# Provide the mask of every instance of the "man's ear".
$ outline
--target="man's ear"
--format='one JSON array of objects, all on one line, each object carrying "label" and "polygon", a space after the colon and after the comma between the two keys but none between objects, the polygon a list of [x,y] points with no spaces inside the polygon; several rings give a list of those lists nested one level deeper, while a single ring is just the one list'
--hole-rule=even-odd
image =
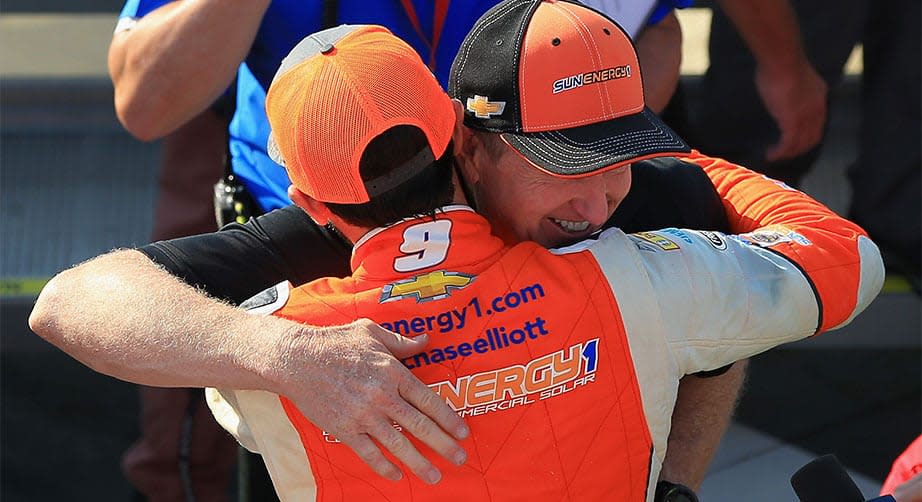
[{"label": "man's ear", "polygon": [[452,102],[456,117],[453,135],[454,154],[456,163],[467,183],[474,184],[478,181],[479,177],[477,170],[477,162],[474,157],[476,153],[475,144],[478,140],[472,130],[464,125],[464,105],[458,100],[453,98]]},{"label": "man's ear", "polygon": [[305,211],[319,225],[324,225],[330,221],[331,213],[325,204],[310,197],[299,190],[294,185],[290,185],[288,189],[288,196],[294,203]]},{"label": "man's ear", "polygon": [[455,114],[455,123],[452,138],[454,145],[454,153],[456,157],[463,154],[465,148],[473,132],[464,125],[464,108],[462,103],[456,99],[452,99],[452,103]]}]

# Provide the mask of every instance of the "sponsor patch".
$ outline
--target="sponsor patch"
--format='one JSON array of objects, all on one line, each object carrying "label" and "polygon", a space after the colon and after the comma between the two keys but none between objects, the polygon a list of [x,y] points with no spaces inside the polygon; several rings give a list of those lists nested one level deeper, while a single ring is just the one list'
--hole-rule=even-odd
[{"label": "sponsor patch", "polygon": [[[670,251],[679,249],[679,246],[672,240],[656,232],[637,232],[628,236],[634,238],[635,242],[639,242],[635,239],[641,239],[646,242],[654,245],[660,249],[666,251]],[[643,249],[638,246],[638,248]]]},{"label": "sponsor patch", "polygon": [[379,303],[400,300],[406,298],[414,298],[418,303],[446,298],[450,295],[452,291],[461,289],[472,283],[476,276],[457,272],[436,271],[384,285]]},{"label": "sponsor patch", "polygon": [[658,231],[658,232],[668,234],[678,238],[683,241],[689,244],[694,244],[694,242],[688,234],[681,230],[674,228],[666,228]]},{"label": "sponsor patch", "polygon": [[[603,360],[600,356],[600,338],[594,338],[533,359],[524,364],[514,365],[428,384],[429,388],[437,394],[463,418],[478,416],[533,404],[537,402],[569,395],[573,392],[578,392],[595,382],[596,374],[600,364]],[[325,443],[342,443],[335,436],[325,431],[320,432]],[[403,431],[403,427],[396,423],[391,423],[395,430]]]},{"label": "sponsor patch", "polygon": [[463,417],[474,416],[500,411],[568,394],[594,382],[599,363],[599,346],[601,340],[597,338],[570,346],[549,354],[535,358],[525,364],[515,365],[475,374],[462,376],[452,381],[448,380],[427,385]]},{"label": "sponsor patch", "polygon": [[781,226],[774,226],[739,235],[745,241],[763,247],[771,247],[784,242],[793,242],[805,246],[809,246],[813,243],[804,236],[785,227]]},{"label": "sponsor patch", "polygon": [[811,241],[801,234],[792,231],[787,236],[799,244],[804,246],[808,246],[813,245]]},{"label": "sponsor patch", "polygon": [[714,247],[719,250],[727,250],[727,244],[723,237],[719,234],[715,232],[709,231],[696,231],[701,235],[706,238],[709,243]]},{"label": "sponsor patch", "polygon": [[475,117],[479,118],[488,119],[495,115],[500,115],[503,113],[506,103],[503,101],[490,101],[488,97],[476,95],[472,98],[468,98],[466,101],[466,109],[474,114]]}]

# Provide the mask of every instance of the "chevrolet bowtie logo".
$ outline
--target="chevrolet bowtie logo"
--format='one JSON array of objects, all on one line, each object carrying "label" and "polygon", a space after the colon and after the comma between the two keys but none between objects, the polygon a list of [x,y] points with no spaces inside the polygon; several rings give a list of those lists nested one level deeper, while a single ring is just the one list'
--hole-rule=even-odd
[{"label": "chevrolet bowtie logo", "polygon": [[464,288],[474,280],[475,276],[456,272],[435,271],[430,273],[399,281],[384,286],[379,303],[398,300],[406,298],[415,298],[417,303],[444,298],[450,295],[451,290]]},{"label": "chevrolet bowtie logo", "polygon": [[506,103],[503,101],[490,102],[487,97],[476,95],[472,98],[467,98],[466,105],[467,110],[474,113],[475,117],[488,119],[492,116],[502,114]]}]

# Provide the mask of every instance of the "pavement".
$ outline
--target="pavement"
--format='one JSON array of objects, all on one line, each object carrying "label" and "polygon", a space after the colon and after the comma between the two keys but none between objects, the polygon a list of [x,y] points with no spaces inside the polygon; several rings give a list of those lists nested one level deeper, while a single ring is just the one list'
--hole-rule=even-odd
[{"label": "pavement", "polygon": [[[138,403],[134,386],[93,372],[35,336],[25,323],[35,295],[48,277],[63,269],[112,248],[146,243],[150,230],[159,152],[157,143],[139,143],[123,132],[113,114],[111,87],[105,72],[105,49],[118,7],[99,0],[80,12],[67,2],[37,2],[42,5],[59,4],[54,13],[37,13],[31,2],[5,2],[0,20],[0,328],[0,498],[4,501],[131,500],[133,493],[117,467],[120,455],[136,437]],[[833,452],[846,465],[867,498],[876,494],[896,455],[922,431],[922,304],[899,277],[891,276],[883,294],[849,327],[752,358],[747,386],[734,421],[713,462],[700,493],[703,502],[796,500],[788,481],[792,473],[816,456]],[[857,130],[856,86],[853,82],[834,92],[829,137],[818,164],[802,188],[843,215],[850,196],[843,169],[854,159]],[[706,64],[703,54],[707,11],[697,10],[681,17],[687,35],[682,79],[692,85]],[[852,61],[849,72],[860,73],[860,65]]]}]

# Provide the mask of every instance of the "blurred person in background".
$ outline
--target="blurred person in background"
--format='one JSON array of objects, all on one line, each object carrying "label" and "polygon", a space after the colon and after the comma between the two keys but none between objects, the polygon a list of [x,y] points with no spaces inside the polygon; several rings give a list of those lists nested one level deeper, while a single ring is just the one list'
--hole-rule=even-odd
[{"label": "blurred person in background", "polygon": [[[920,288],[920,262],[922,226],[922,129],[920,24],[920,1],[900,0],[894,2],[810,0],[791,0],[800,28],[798,38],[803,41],[803,52],[778,43],[774,49],[788,54],[786,66],[813,64],[827,87],[833,88],[841,84],[844,65],[857,42],[863,44],[863,70],[860,78],[858,158],[846,169],[851,192],[848,216],[869,231],[881,248],[890,270],[904,274],[918,295]],[[728,2],[717,2],[714,6],[709,45],[710,65],[701,83],[701,99],[688,103],[688,122],[676,127],[692,145],[703,151],[747,166],[797,188],[820,155],[822,127],[804,136],[792,135],[785,124],[796,121],[795,117],[780,115],[767,97],[794,99],[793,89],[778,88],[767,94],[765,78],[772,69],[763,63],[748,35],[737,27],[735,7]],[[814,103],[814,109],[798,120],[820,124],[825,115],[819,107],[825,103]],[[796,72],[778,82],[796,83]]]}]

